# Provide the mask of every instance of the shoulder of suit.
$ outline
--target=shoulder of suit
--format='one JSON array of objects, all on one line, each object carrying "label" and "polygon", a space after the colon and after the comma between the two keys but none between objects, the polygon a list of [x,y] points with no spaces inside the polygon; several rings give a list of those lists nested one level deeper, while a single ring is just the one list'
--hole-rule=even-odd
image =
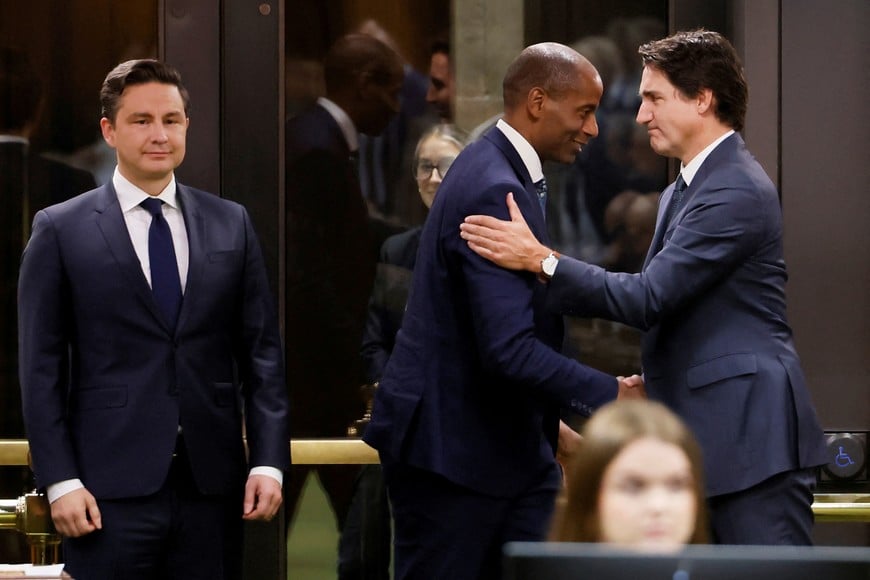
[{"label": "shoulder of suit", "polygon": [[95,209],[99,209],[111,202],[111,196],[115,194],[112,189],[107,185],[103,185],[79,194],[71,198],[52,205],[42,209],[42,211],[53,216],[58,216],[82,210],[92,211]]},{"label": "shoulder of suit", "polygon": [[242,204],[219,196],[215,194],[179,183],[177,183],[177,193],[180,197],[182,205],[186,199],[192,200],[200,207],[220,209],[243,208]]}]

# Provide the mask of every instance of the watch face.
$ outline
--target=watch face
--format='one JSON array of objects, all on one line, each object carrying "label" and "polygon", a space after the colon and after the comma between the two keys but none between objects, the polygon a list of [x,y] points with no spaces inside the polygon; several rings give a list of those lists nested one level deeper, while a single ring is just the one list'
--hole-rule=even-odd
[{"label": "watch face", "polygon": [[542,261],[542,270],[545,275],[549,277],[553,277],[558,260],[552,253]]}]

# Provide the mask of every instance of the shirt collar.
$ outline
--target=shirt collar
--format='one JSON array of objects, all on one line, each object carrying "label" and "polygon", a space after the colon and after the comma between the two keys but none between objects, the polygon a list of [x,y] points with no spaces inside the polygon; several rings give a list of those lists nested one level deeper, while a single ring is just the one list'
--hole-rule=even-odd
[{"label": "shirt collar", "polygon": [[713,150],[726,139],[732,135],[735,131],[733,129],[728,131],[711,143],[691,160],[688,165],[681,166],[680,172],[687,186],[690,185],[700,167]]},{"label": "shirt collar", "polygon": [[359,147],[358,142],[358,133],[352,120],[342,108],[332,101],[324,97],[317,98],[317,104],[324,108],[334,119],[339,126],[344,136],[350,151],[353,152],[357,151]]},{"label": "shirt collar", "polygon": [[[112,182],[116,192],[122,212],[124,213],[137,206],[144,200],[151,196],[132,183],[123,176],[116,166],[113,176]],[[157,197],[171,207],[178,209],[176,181],[173,173],[170,181]]]},{"label": "shirt collar", "polygon": [[502,118],[496,122],[496,127],[501,130],[520,156],[530,176],[533,183],[540,181],[543,177],[542,164],[537,153],[530,143],[517,131]]}]

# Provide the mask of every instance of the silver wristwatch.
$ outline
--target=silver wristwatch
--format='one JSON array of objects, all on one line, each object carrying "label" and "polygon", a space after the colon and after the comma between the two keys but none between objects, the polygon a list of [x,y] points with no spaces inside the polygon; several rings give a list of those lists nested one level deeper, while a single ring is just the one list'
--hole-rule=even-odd
[{"label": "silver wristwatch", "polygon": [[550,279],[554,275],[556,267],[558,264],[558,258],[552,251],[548,256],[541,261],[541,265],[542,273],[546,279]]}]

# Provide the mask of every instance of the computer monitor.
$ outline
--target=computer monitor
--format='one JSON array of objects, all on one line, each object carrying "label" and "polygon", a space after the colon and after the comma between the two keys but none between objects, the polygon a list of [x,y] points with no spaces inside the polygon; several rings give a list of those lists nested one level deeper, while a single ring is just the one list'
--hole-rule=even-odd
[{"label": "computer monitor", "polygon": [[532,542],[507,543],[504,549],[504,580],[870,580],[870,548],[854,547],[727,546],[688,546],[679,552],[671,554],[655,554],[628,551],[604,544]]}]

